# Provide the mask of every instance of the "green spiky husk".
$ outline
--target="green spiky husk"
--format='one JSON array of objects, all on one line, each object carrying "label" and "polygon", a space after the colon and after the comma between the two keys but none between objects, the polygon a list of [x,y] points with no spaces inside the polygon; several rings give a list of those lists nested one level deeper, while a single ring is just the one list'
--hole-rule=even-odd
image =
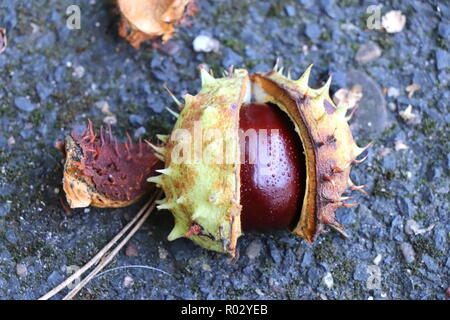
[{"label": "green spiky husk", "polygon": [[[239,108],[246,93],[249,82],[247,71],[235,71],[234,77],[215,79],[202,70],[202,77],[203,85],[201,91],[195,96],[186,95],[184,104],[169,140],[165,146],[163,153],[166,168],[162,175],[150,180],[160,185],[164,191],[166,198],[159,208],[168,209],[172,212],[175,219],[175,225],[167,239],[173,240],[187,235],[194,243],[211,250],[235,254],[236,242],[241,232],[239,215],[241,210],[240,202],[239,157],[238,122]],[[180,130],[186,130],[193,137],[192,141],[185,144],[190,147],[192,157],[183,161],[174,161],[174,156],[178,155],[181,139]],[[223,139],[212,139],[204,138],[199,141],[196,129],[200,128],[204,132],[215,130],[223,135]],[[201,226],[201,231],[197,234],[187,234],[191,227],[196,225]],[[197,154],[196,150],[203,150],[201,155]],[[227,153],[223,154],[224,146]],[[224,163],[220,163],[222,158]]]}]

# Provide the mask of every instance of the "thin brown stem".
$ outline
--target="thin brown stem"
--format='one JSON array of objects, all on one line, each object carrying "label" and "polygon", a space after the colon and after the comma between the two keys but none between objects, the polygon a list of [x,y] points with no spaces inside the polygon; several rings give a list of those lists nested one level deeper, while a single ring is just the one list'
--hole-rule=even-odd
[{"label": "thin brown stem", "polygon": [[113,246],[142,216],[146,211],[154,202],[160,195],[160,192],[156,192],[151,198],[139,211],[136,215],[118,234],[87,263],[64,281],[56,287],[38,299],[41,300],[47,300],[51,298],[65,288],[70,284],[77,279],[88,270],[93,266],[98,263]]},{"label": "thin brown stem", "polygon": [[[111,253],[106,255],[92,272],[90,273],[67,294],[62,300],[69,300],[73,298],[78,292],[86,286],[88,282],[104,269],[107,264],[113,259],[129,240],[140,228],[155,208],[156,204],[157,203],[153,202],[142,217],[139,220],[133,228],[121,242],[115,247]],[[157,194],[158,199],[162,194],[161,189]]]}]

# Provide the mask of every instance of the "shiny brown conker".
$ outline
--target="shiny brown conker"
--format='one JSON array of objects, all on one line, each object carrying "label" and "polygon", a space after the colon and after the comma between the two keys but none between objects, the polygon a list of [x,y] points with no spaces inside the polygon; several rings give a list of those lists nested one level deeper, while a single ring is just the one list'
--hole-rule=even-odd
[{"label": "shiny brown conker", "polygon": [[[305,161],[301,142],[292,122],[287,115],[275,105],[250,103],[242,106],[240,110],[240,128],[242,133],[255,132],[257,144],[251,145],[248,135],[241,135],[241,139],[246,141],[240,141],[241,154],[245,155],[244,161],[241,165],[241,203],[242,207],[241,222],[243,231],[261,231],[286,228],[298,220],[297,216],[301,208],[305,187],[306,176]],[[251,148],[257,146],[257,150],[253,150],[253,159],[251,155]],[[262,139],[263,133],[267,137]]]}]

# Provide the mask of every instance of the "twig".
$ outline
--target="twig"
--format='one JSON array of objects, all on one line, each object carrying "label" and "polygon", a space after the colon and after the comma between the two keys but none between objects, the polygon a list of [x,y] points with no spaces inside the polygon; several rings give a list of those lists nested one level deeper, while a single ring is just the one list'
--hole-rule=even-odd
[{"label": "twig", "polygon": [[104,257],[104,256],[108,251],[126,232],[129,229],[133,226],[144,213],[151,204],[159,197],[159,193],[155,193],[151,198],[139,211],[136,215],[116,236],[87,263],[81,268],[74,273],[64,281],[56,287],[38,299],[41,300],[47,300],[51,298],[65,288],[75,280],[78,278]]},{"label": "twig", "polygon": [[[62,300],[68,300],[73,298],[79,291],[109,263],[118,253],[129,240],[140,228],[149,216],[155,207],[157,203],[153,202],[142,217],[139,220],[133,228],[121,242],[115,247],[113,251],[102,259],[100,263],[96,266],[94,270],[72,289]],[[162,191],[160,189],[157,193],[157,199],[162,195]]]},{"label": "twig", "polygon": [[174,277],[173,276],[173,275],[165,271],[151,266],[143,265],[128,265],[124,266],[121,266],[109,269],[98,274],[94,277],[94,279],[98,277],[100,277],[104,275],[117,270],[126,269],[132,268],[145,269],[156,271],[157,271],[166,275]]},{"label": "twig", "polygon": [[65,203],[62,197],[59,197],[59,200],[62,207],[67,216],[72,216],[72,211],[70,209]]}]

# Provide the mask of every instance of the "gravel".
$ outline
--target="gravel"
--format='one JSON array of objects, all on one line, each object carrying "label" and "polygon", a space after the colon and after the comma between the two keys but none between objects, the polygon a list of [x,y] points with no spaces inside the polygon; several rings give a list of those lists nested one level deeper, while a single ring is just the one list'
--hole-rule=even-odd
[{"label": "gravel", "polygon": [[[345,241],[334,231],[324,234],[312,245],[285,231],[262,234],[245,234],[239,241],[240,258],[232,263],[227,256],[204,250],[185,238],[168,243],[167,238],[174,221],[168,212],[155,212],[132,240],[140,255],[128,257],[123,249],[108,268],[145,264],[156,269],[128,268],[115,270],[93,280],[78,298],[83,299],[353,299],[445,299],[450,275],[449,243],[450,223],[448,198],[450,155],[448,151],[450,82],[448,35],[450,8],[444,1],[387,1],[383,3],[382,16],[391,10],[400,10],[406,18],[406,25],[400,32],[389,34],[381,30],[369,30],[365,24],[365,13],[370,1],[297,0],[293,1],[224,1],[200,0],[200,12],[186,25],[179,28],[174,39],[154,50],[149,43],[136,50],[118,36],[111,5],[104,1],[92,1],[82,6],[82,30],[68,30],[64,11],[73,1],[0,1],[1,26],[8,34],[8,46],[0,56],[0,143],[0,297],[7,299],[36,299],[68,276],[68,266],[82,266],[116,234],[138,210],[142,202],[123,209],[74,209],[69,217],[60,206],[62,172],[61,155],[53,146],[74,128],[82,128],[89,118],[98,129],[107,116],[116,135],[123,138],[128,130],[134,138],[153,139],[157,133],[168,134],[175,120],[164,107],[177,107],[164,89],[164,84],[181,100],[185,93],[195,94],[201,86],[197,67],[203,63],[217,75],[230,66],[263,72],[271,69],[277,57],[296,79],[313,62],[310,86],[319,87],[332,74],[331,97],[338,89],[358,84],[363,87],[363,98],[350,123],[356,141],[360,147],[374,140],[374,146],[368,150],[368,160],[352,169],[352,179],[356,185],[366,184],[367,195],[355,192],[351,194],[360,207],[339,209],[337,215],[351,237]],[[195,52],[192,44],[197,35],[206,34],[220,42],[219,52]],[[383,52],[366,63],[355,62],[357,51],[374,44]],[[373,275],[374,260],[379,254],[383,259],[379,262],[381,289],[371,290],[367,284]],[[417,234],[404,231],[408,220],[415,220],[422,230],[434,225],[432,230]],[[410,98],[404,89],[415,82],[422,87]],[[108,113],[94,105],[99,101],[108,101]],[[409,149],[395,151],[395,141],[403,141]],[[27,275],[22,277],[16,272],[19,264],[26,266]],[[333,285],[329,288],[328,272],[332,275]],[[157,269],[172,273],[173,278],[162,273]],[[387,103],[393,103],[395,108],[387,108]]]},{"label": "gravel", "polygon": [[24,97],[18,97],[14,99],[14,102],[17,108],[22,111],[26,112],[30,112],[36,109],[36,105],[30,102],[28,98]]},{"label": "gravel", "polygon": [[413,248],[411,244],[407,243],[401,243],[400,246],[401,251],[406,262],[406,263],[410,264],[414,262],[415,260],[415,253]]},{"label": "gravel", "polygon": [[441,49],[437,49],[436,52],[436,59],[437,67],[439,70],[443,70],[450,67],[450,55],[448,51]]},{"label": "gravel", "polygon": [[355,57],[355,60],[360,63],[367,63],[380,57],[382,53],[382,49],[375,43],[371,41],[369,41],[361,46],[358,50]]},{"label": "gravel", "polygon": [[253,259],[257,258],[260,254],[263,246],[262,242],[259,240],[253,240],[248,246],[246,250],[246,254],[249,259]]}]

